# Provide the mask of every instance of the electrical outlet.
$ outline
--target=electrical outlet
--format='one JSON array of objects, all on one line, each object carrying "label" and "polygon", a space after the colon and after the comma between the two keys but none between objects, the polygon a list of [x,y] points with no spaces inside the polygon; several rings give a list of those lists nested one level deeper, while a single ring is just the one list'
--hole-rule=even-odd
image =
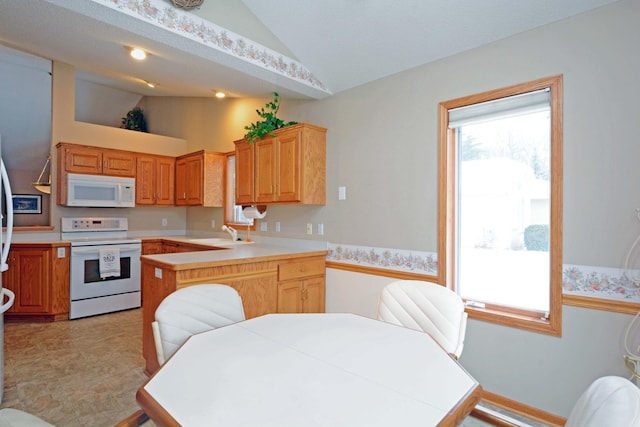
[{"label": "electrical outlet", "polygon": [[262,221],[260,224],[260,231],[266,232],[267,230],[268,232],[268,222]]},{"label": "electrical outlet", "polygon": [[306,232],[306,234],[310,235],[313,234],[313,224],[311,223],[307,223]]},{"label": "electrical outlet", "polygon": [[278,220],[275,224],[275,230],[276,232],[280,232],[281,230],[280,222]]},{"label": "electrical outlet", "polygon": [[66,251],[64,247],[59,247],[57,250],[57,257],[60,258],[65,258],[66,254]]},{"label": "electrical outlet", "polygon": [[162,226],[165,227],[166,227],[168,223],[167,218],[162,218]]},{"label": "electrical outlet", "polygon": [[319,235],[323,235],[324,233],[324,225],[321,223],[320,222],[317,226],[317,234]]}]

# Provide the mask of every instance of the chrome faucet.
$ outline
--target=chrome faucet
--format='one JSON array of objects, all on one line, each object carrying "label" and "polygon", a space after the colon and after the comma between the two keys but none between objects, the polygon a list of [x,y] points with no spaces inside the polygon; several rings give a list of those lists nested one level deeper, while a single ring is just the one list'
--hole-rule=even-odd
[{"label": "chrome faucet", "polygon": [[233,228],[226,225],[224,225],[221,227],[222,231],[225,231],[230,234],[231,237],[233,241],[237,241],[238,239],[238,235],[237,231]]}]

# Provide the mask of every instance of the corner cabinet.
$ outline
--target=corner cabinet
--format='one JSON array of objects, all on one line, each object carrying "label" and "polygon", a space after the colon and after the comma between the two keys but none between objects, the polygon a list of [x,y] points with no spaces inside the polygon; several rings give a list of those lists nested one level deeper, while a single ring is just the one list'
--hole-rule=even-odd
[{"label": "corner cabinet", "polygon": [[235,141],[236,167],[236,204],[242,205],[253,204],[309,204],[322,205],[326,203],[326,129],[314,125],[303,123],[276,130],[272,136],[268,136],[251,144],[243,139]]},{"label": "corner cabinet", "polygon": [[148,155],[139,155],[136,160],[136,205],[163,205],[170,206],[174,204],[175,182],[175,158],[166,156]]},{"label": "corner cabinet", "polygon": [[13,291],[16,295],[14,305],[4,314],[6,321],[50,321],[68,319],[70,300],[69,279],[70,257],[70,248],[68,243],[18,243],[12,244],[8,258],[9,269],[2,274],[3,286]]},{"label": "corner cabinet", "polygon": [[224,207],[224,187],[226,156],[221,153],[210,152],[202,150],[197,152],[178,157],[175,166],[176,180],[175,203],[178,206]]}]

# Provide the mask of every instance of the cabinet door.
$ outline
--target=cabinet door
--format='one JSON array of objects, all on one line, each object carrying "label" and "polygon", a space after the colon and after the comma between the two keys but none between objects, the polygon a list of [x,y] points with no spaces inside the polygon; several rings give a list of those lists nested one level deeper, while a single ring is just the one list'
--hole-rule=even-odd
[{"label": "cabinet door", "polygon": [[51,253],[49,249],[26,248],[24,249],[15,249],[11,250],[12,266],[11,283],[7,286],[15,292],[16,296],[14,304],[10,312],[19,313],[44,313],[48,312],[50,279],[49,269]]},{"label": "cabinet door", "polygon": [[325,313],[325,281],[324,277],[318,278],[308,279],[304,281],[302,295],[302,312],[307,313]]},{"label": "cabinet door", "polygon": [[156,199],[155,201],[157,205],[174,205],[175,177],[175,160],[172,158],[157,158],[157,164],[155,177],[156,179]]},{"label": "cabinet door", "polygon": [[71,173],[102,174],[103,152],[100,148],[84,147],[79,146],[77,147],[65,147],[65,171]]},{"label": "cabinet door", "polygon": [[203,192],[202,190],[204,182],[203,169],[203,160],[202,156],[195,156],[187,160],[186,171],[186,204],[191,206],[203,204]]},{"label": "cabinet door", "polygon": [[105,150],[103,154],[103,162],[102,173],[106,175],[129,177],[135,177],[136,163],[133,153],[122,151],[117,151]]},{"label": "cabinet door", "polygon": [[260,203],[276,202],[276,156],[277,150],[275,137],[268,137],[254,143],[255,148],[255,202]]},{"label": "cabinet door", "polygon": [[151,205],[155,204],[156,188],[156,161],[154,157],[138,156],[136,163],[136,205]]},{"label": "cabinet door", "polygon": [[186,195],[187,179],[187,159],[181,159],[176,161],[175,168],[175,204],[179,206],[186,205],[186,201],[187,193]]},{"label": "cabinet door", "polygon": [[289,132],[284,132],[277,137],[277,170],[276,177],[277,183],[275,201],[284,202],[295,202],[300,201],[300,187],[301,177],[300,173],[301,163],[300,157],[301,155],[300,146],[301,142],[299,129]]},{"label": "cabinet door", "polygon": [[302,305],[302,286],[300,281],[291,281],[289,282],[284,282],[278,283],[277,304],[277,313],[301,313],[303,308]]},{"label": "cabinet door", "polygon": [[186,157],[176,161],[176,173],[175,177],[176,183],[175,185],[176,189],[176,205],[187,206],[202,205],[203,166],[202,156]]},{"label": "cabinet door", "polygon": [[235,189],[236,205],[251,204],[255,202],[254,195],[254,144],[244,142],[236,142],[235,157]]}]

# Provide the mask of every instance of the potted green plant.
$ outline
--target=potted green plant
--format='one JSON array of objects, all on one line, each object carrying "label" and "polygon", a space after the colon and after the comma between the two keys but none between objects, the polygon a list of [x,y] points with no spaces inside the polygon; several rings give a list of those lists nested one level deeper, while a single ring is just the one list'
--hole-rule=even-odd
[{"label": "potted green plant", "polygon": [[143,132],[148,132],[147,127],[146,121],[144,116],[143,111],[140,107],[135,107],[129,111],[126,116],[122,118],[122,123],[121,128]]},{"label": "potted green plant", "polygon": [[244,127],[247,132],[244,136],[245,140],[251,144],[253,144],[256,140],[261,139],[268,135],[276,136],[272,132],[278,129],[297,124],[295,121],[285,122],[276,116],[279,109],[279,96],[277,92],[273,92],[274,97],[273,101],[267,103],[264,108],[255,111],[263,120],[256,122]]}]

